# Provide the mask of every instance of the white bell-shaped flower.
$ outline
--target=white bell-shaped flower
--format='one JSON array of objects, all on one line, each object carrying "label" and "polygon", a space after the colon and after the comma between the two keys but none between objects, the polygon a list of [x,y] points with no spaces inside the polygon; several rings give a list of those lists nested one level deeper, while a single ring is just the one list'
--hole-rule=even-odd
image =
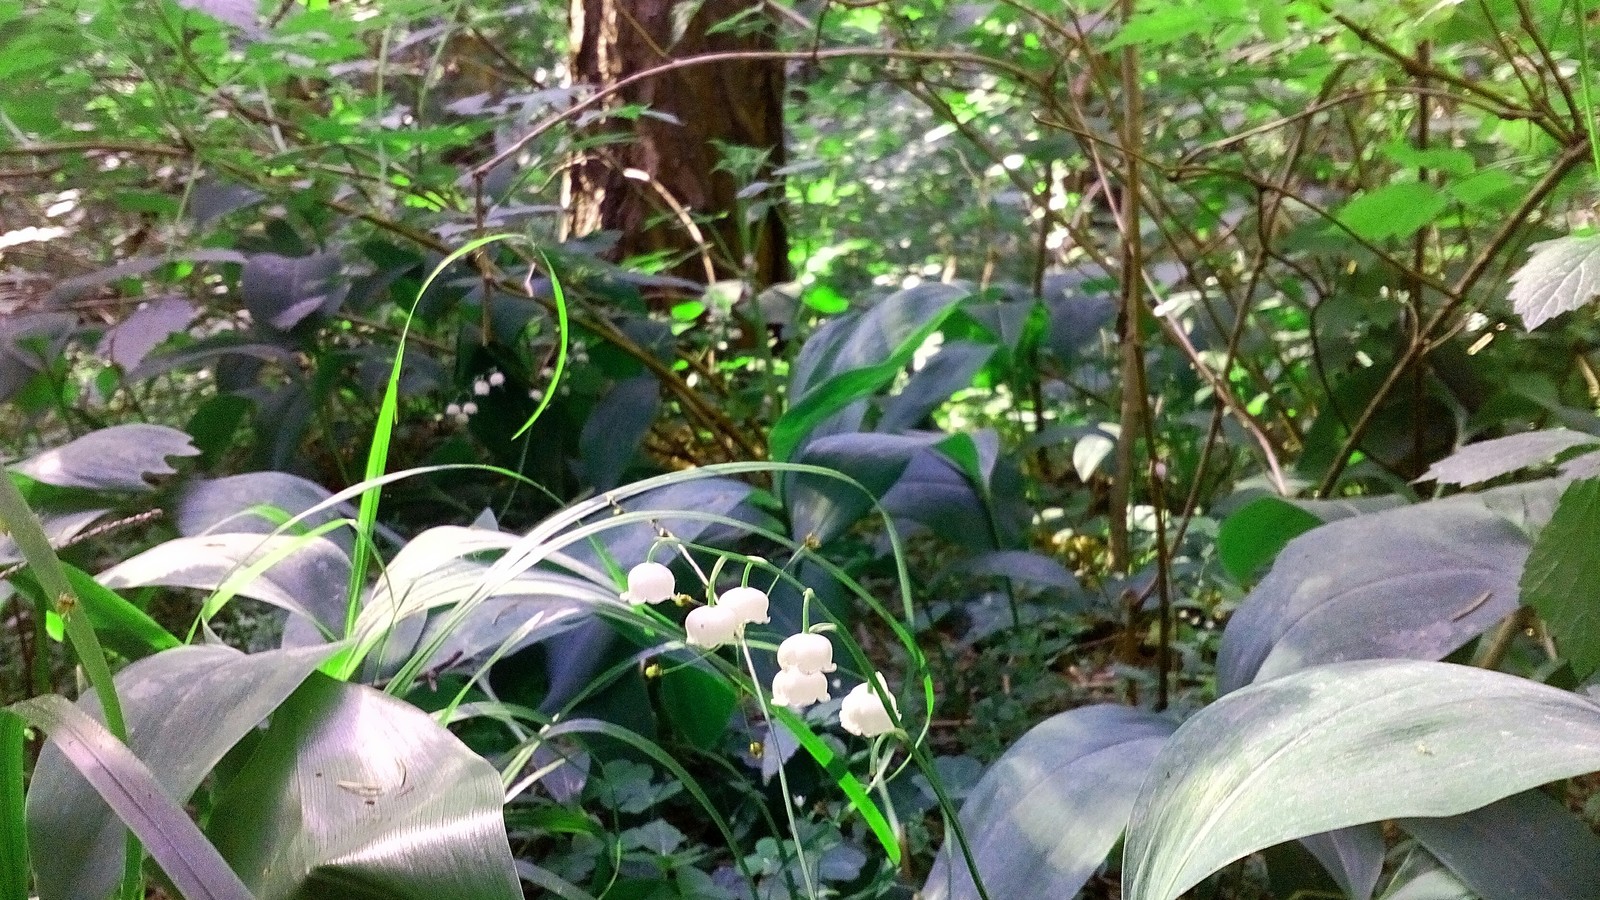
[{"label": "white bell-shaped flower", "polygon": [[492,371],[487,378],[488,384],[493,387],[497,387],[502,386],[505,382],[505,375],[498,371]]},{"label": "white bell-shaped flower", "polygon": [[730,608],[718,605],[699,607],[689,612],[685,620],[688,644],[708,649],[713,649],[735,639],[742,624],[735,612]]},{"label": "white bell-shaped flower", "polygon": [[718,606],[732,611],[737,617],[739,624],[763,624],[770,621],[768,595],[759,589],[748,587],[738,587],[721,594],[716,601]]},{"label": "white bell-shaped flower", "polygon": [[771,697],[774,704],[796,709],[801,709],[814,703],[823,702],[829,699],[828,689],[826,676],[819,672],[806,672],[790,669],[783,669],[775,675],[772,684]]},{"label": "white bell-shaped flower", "polygon": [[833,646],[827,637],[819,633],[802,632],[785,639],[780,645],[777,651],[777,662],[782,669],[806,673],[827,673],[835,671],[836,667],[833,661]]},{"label": "white bell-shaped flower", "polygon": [[477,396],[486,396],[489,394],[491,387],[490,383],[484,379],[477,379],[473,385],[473,393]]},{"label": "white bell-shaped flower", "polygon": [[840,721],[845,730],[858,736],[871,738],[893,731],[895,727],[889,710],[898,711],[894,698],[887,690],[886,684],[881,673],[875,673],[874,678],[888,699],[888,708],[869,682],[858,685],[844,698],[840,710]]},{"label": "white bell-shaped flower", "polygon": [[673,574],[667,566],[654,562],[646,562],[633,567],[628,574],[628,588],[622,595],[622,599],[636,605],[648,603],[653,604],[675,597],[675,583]]}]

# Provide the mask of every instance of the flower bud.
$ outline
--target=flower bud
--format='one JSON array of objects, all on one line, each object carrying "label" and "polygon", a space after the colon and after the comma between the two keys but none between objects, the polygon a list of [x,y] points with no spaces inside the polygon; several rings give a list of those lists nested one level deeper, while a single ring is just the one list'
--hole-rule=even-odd
[{"label": "flower bud", "polygon": [[467,401],[461,405],[461,411],[464,416],[471,416],[477,414],[478,410],[478,407],[476,403],[472,401]]},{"label": "flower bud", "polygon": [[713,649],[734,639],[738,632],[741,622],[733,610],[722,606],[703,606],[690,611],[685,620],[688,644],[708,649]]},{"label": "flower bud", "polygon": [[776,674],[772,683],[771,697],[774,704],[796,709],[801,709],[814,703],[827,701],[829,697],[826,677],[821,672],[807,672],[785,669]]},{"label": "flower bud", "polygon": [[634,567],[628,574],[628,588],[622,595],[622,599],[636,605],[648,603],[654,604],[669,599],[675,595],[675,583],[673,574],[667,566],[654,562],[645,562]]},{"label": "flower bud", "polygon": [[740,624],[762,624],[770,621],[768,595],[759,589],[748,587],[738,587],[721,594],[717,600],[717,606],[732,611]]},{"label": "flower bud", "polygon": [[869,682],[855,687],[843,700],[840,711],[840,721],[845,730],[858,736],[871,738],[894,731],[894,726],[890,712],[892,708],[897,714],[897,706],[892,695],[888,693],[882,674],[876,672],[873,677],[889,699],[888,708]]},{"label": "flower bud", "polygon": [[777,651],[777,662],[782,669],[805,673],[826,673],[835,671],[836,667],[832,660],[833,654],[832,644],[826,636],[816,633],[802,632],[785,639],[780,645]]},{"label": "flower bud", "polygon": [[490,386],[489,382],[483,379],[477,379],[473,385],[473,393],[478,396],[485,396],[489,394],[490,390]]}]

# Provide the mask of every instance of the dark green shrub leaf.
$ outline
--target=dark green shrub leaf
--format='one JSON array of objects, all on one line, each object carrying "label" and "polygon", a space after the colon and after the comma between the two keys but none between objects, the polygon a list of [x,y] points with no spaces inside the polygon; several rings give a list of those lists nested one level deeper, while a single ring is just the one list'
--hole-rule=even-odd
[{"label": "dark green shrub leaf", "polygon": [[1404,819],[1397,822],[1484,900],[1590,900],[1600,896],[1600,839],[1559,802],[1542,791],[1530,791],[1514,795],[1484,807],[1452,817]]},{"label": "dark green shrub leaf", "polygon": [[1228,516],[1221,525],[1217,537],[1218,556],[1227,572],[1238,581],[1246,581],[1270,564],[1290,540],[1322,524],[1322,520],[1288,501],[1273,497],[1260,497]]},{"label": "dark green shrub leaf", "polygon": [[66,444],[31,457],[11,468],[35,480],[55,486],[97,490],[148,491],[153,488],[144,478],[149,475],[168,475],[177,472],[167,461],[168,457],[197,455],[198,451],[183,432],[164,426],[137,423],[114,426],[91,432]]},{"label": "dark green shrub leaf", "polygon": [[1600,477],[1572,482],[1564,492],[1552,518],[1535,541],[1521,578],[1522,600],[1538,612],[1550,628],[1562,652],[1580,679],[1600,668],[1600,543],[1595,526],[1600,522]]}]

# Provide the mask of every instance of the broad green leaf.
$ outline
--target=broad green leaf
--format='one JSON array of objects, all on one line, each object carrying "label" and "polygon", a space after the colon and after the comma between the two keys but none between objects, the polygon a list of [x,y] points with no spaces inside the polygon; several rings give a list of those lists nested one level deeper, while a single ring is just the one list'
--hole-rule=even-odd
[{"label": "broad green leaf", "polygon": [[1382,873],[1384,862],[1385,839],[1381,827],[1374,825],[1361,825],[1303,837],[1298,841],[1304,849],[1314,856],[1326,872],[1351,900],[1370,900]]},{"label": "broad green leaf", "polygon": [[780,462],[791,458],[801,442],[824,422],[894,381],[924,341],[934,333],[967,295],[966,290],[943,284],[929,284],[896,293],[862,315],[835,318],[810,338],[791,368],[789,407],[772,427],[769,436],[769,455]]},{"label": "broad green leaf", "polygon": [[726,734],[733,713],[738,703],[738,697],[725,677],[691,664],[676,665],[662,674],[660,681],[660,699],[663,710],[675,731],[696,748],[709,751],[719,746]]},{"label": "broad green leaf", "polygon": [[1600,541],[1596,541],[1600,512],[1600,477],[1573,481],[1564,492],[1553,517],[1535,541],[1521,578],[1522,601],[1537,611],[1550,628],[1562,653],[1580,679],[1600,668]]},{"label": "broad green leaf", "polygon": [[1408,237],[1429,223],[1448,206],[1449,199],[1430,184],[1418,182],[1395,182],[1361,194],[1342,207],[1336,215],[1337,221],[1356,235],[1369,241]]},{"label": "broad green leaf", "polygon": [[113,491],[151,491],[153,486],[145,480],[148,475],[169,475],[177,472],[167,461],[168,457],[198,455],[187,434],[164,426],[137,423],[113,426],[92,432],[61,446],[36,455],[11,468],[36,481],[60,487]]},{"label": "broad green leaf", "polygon": [[782,480],[784,500],[790,515],[792,536],[802,540],[815,539],[823,545],[839,536],[871,508],[875,498],[881,498],[897,481],[915,455],[937,444],[945,436],[935,433],[904,435],[863,432],[850,432],[821,437],[809,443],[801,450],[798,462],[835,470],[855,480],[860,486],[840,479],[805,473],[789,474]]},{"label": "broad green leaf", "polygon": [[1220,525],[1216,543],[1219,559],[1232,577],[1240,581],[1247,581],[1272,562],[1290,540],[1322,524],[1322,519],[1288,501],[1273,497],[1261,497],[1232,513]]},{"label": "broad green leaf", "polygon": [[[149,764],[167,802],[184,803],[221,758],[285,699],[336,647],[246,655],[222,646],[191,646],[163,652],[130,665],[116,676],[132,753]],[[105,897],[122,872],[124,830],[103,800],[103,786],[72,771],[81,768],[66,745],[53,745],[41,754],[30,788],[28,806],[30,838],[36,850],[34,864],[42,900]],[[89,714],[98,715],[98,704],[89,699],[80,703]]]},{"label": "broad green leaf", "polygon": [[1419,480],[1433,480],[1442,484],[1464,486],[1476,484],[1549,462],[1565,451],[1576,447],[1600,444],[1600,438],[1561,428],[1516,434],[1472,444],[1433,464]]},{"label": "broad green leaf", "polygon": [[501,815],[503,793],[497,771],[425,713],[379,691],[314,674],[279,707],[253,756],[217,799],[209,830],[217,845],[260,900],[321,896],[377,900],[509,900],[521,897]]},{"label": "broad green leaf", "polygon": [[1581,696],[1506,674],[1449,664],[1398,660],[1369,660],[1316,667],[1242,689],[1201,710],[1182,725],[1156,759],[1131,815],[1123,868],[1127,900],[1173,900],[1216,870],[1259,849],[1307,835],[1385,819],[1458,815],[1539,785],[1600,769],[1600,705]]},{"label": "broad green leaf", "polygon": [[[95,805],[107,804],[137,837],[151,856],[187,900],[253,900],[252,895],[187,814],[139,758],[101,724],[61,696],[49,695],[28,700],[0,710],[0,716],[17,716],[50,735],[49,749],[71,766],[88,786]],[[120,874],[121,838],[117,837],[110,881],[102,880],[93,894],[65,888],[47,872],[60,872],[64,848],[49,837],[41,837],[29,824],[39,900],[81,900],[108,896]],[[54,809],[58,819],[82,814],[95,815],[92,806]],[[38,791],[40,776],[36,772],[29,797],[30,820]],[[79,861],[100,867],[105,859],[78,857]],[[121,835],[120,825],[112,834]]]},{"label": "broad green leaf", "polygon": [[1532,330],[1559,315],[1590,303],[1600,291],[1600,234],[1564,237],[1535,244],[1531,247],[1532,257],[1511,276],[1512,288],[1508,296],[1514,309],[1522,318],[1526,328]]},{"label": "broad green leaf", "polygon": [[1288,543],[1265,578],[1247,596],[1228,623],[1218,655],[1218,691],[1225,692],[1317,664],[1363,658],[1441,659],[1516,608],[1523,562],[1531,545],[1522,519],[1542,515],[1538,498],[1558,489],[1549,481],[1467,495],[1338,520],[1308,531]]},{"label": "broad green leaf", "polygon": [[1600,837],[1555,799],[1540,790],[1520,793],[1467,813],[1443,818],[1402,819],[1398,823],[1484,900],[1592,900],[1600,895]]},{"label": "broad green leaf", "polygon": [[63,564],[67,580],[87,611],[89,619],[105,646],[130,659],[137,659],[180,646],[181,642],[147,613],[77,568]]},{"label": "broad green leaf", "polygon": [[1131,45],[1151,47],[1165,45],[1209,29],[1218,24],[1211,11],[1199,6],[1186,7],[1175,4],[1163,4],[1154,8],[1134,15],[1102,49],[1108,51]]},{"label": "broad green leaf", "polygon": [[[1094,705],[1059,714],[1034,727],[996,761],[970,793],[959,815],[985,888],[990,898],[1073,897],[1099,867],[1122,834],[1138,790],[1158,752],[1176,726],[1171,720],[1145,711],[1114,705]],[[928,900],[975,900],[980,896],[951,829],[921,895]]]},{"label": "broad green leaf", "polygon": [[[233,593],[272,604],[320,624],[334,634],[340,633],[343,610],[340,596],[327,588],[348,578],[350,559],[335,544],[321,537],[223,533],[170,540],[136,555],[97,575],[98,582],[112,589],[159,585],[214,591],[231,582]],[[243,580],[246,569],[278,560],[254,578]]]}]

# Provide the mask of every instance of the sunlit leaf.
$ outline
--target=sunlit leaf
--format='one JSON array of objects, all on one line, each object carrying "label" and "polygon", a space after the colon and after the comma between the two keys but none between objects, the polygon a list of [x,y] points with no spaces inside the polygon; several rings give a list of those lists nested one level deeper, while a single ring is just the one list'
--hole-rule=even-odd
[{"label": "sunlit leaf", "polygon": [[1600,234],[1583,236],[1568,236],[1535,244],[1531,247],[1532,257],[1511,276],[1513,286],[1508,296],[1515,310],[1522,318],[1526,328],[1532,330],[1560,314],[1577,309],[1591,302],[1600,291]]},{"label": "sunlit leaf", "polygon": [[169,427],[134,422],[96,430],[63,445],[36,455],[11,468],[39,482],[57,486],[98,490],[143,491],[153,490],[145,476],[174,474],[176,470],[166,461],[170,457],[184,457],[198,455],[187,434]]},{"label": "sunlit leaf", "polygon": [[[115,676],[133,755],[148,762],[166,803],[184,803],[227,751],[273,711],[334,648],[330,647],[249,655],[221,646],[195,646],[166,651],[131,665]],[[118,817],[124,815],[101,781],[82,770],[73,748],[62,742],[44,750],[35,771],[28,799],[29,830],[34,847],[48,850],[35,855],[34,864],[42,899],[105,897],[122,873],[124,831]],[[87,698],[82,704],[89,713],[98,714],[98,704]],[[100,797],[117,809],[116,817]]]},{"label": "sunlit leaf", "polygon": [[373,689],[313,675],[278,709],[253,756],[217,800],[208,833],[260,900],[321,896],[363,900],[510,900],[522,897],[500,813],[504,795],[496,770],[421,710]]},{"label": "sunlit leaf", "polygon": [[1257,850],[1302,836],[1384,819],[1456,815],[1539,785],[1600,768],[1600,705],[1580,696],[1502,673],[1448,664],[1397,660],[1374,660],[1320,666],[1230,693],[1185,722],[1161,751],[1132,811],[1123,869],[1128,900],[1172,900],[1216,870]]},{"label": "sunlit leaf", "polygon": [[1556,428],[1517,434],[1472,444],[1433,464],[1420,480],[1432,480],[1443,484],[1464,486],[1477,484],[1531,467],[1548,463],[1567,450],[1582,446],[1600,444],[1600,438],[1561,428]]},{"label": "sunlit leaf", "polygon": [[[1122,706],[1096,705],[1059,714],[1034,727],[994,763],[968,795],[960,816],[989,898],[1074,897],[1123,833],[1137,793],[1160,749],[1176,726],[1170,720],[1148,712]],[[978,892],[952,830],[948,834],[921,895],[928,900],[977,900]]]}]

